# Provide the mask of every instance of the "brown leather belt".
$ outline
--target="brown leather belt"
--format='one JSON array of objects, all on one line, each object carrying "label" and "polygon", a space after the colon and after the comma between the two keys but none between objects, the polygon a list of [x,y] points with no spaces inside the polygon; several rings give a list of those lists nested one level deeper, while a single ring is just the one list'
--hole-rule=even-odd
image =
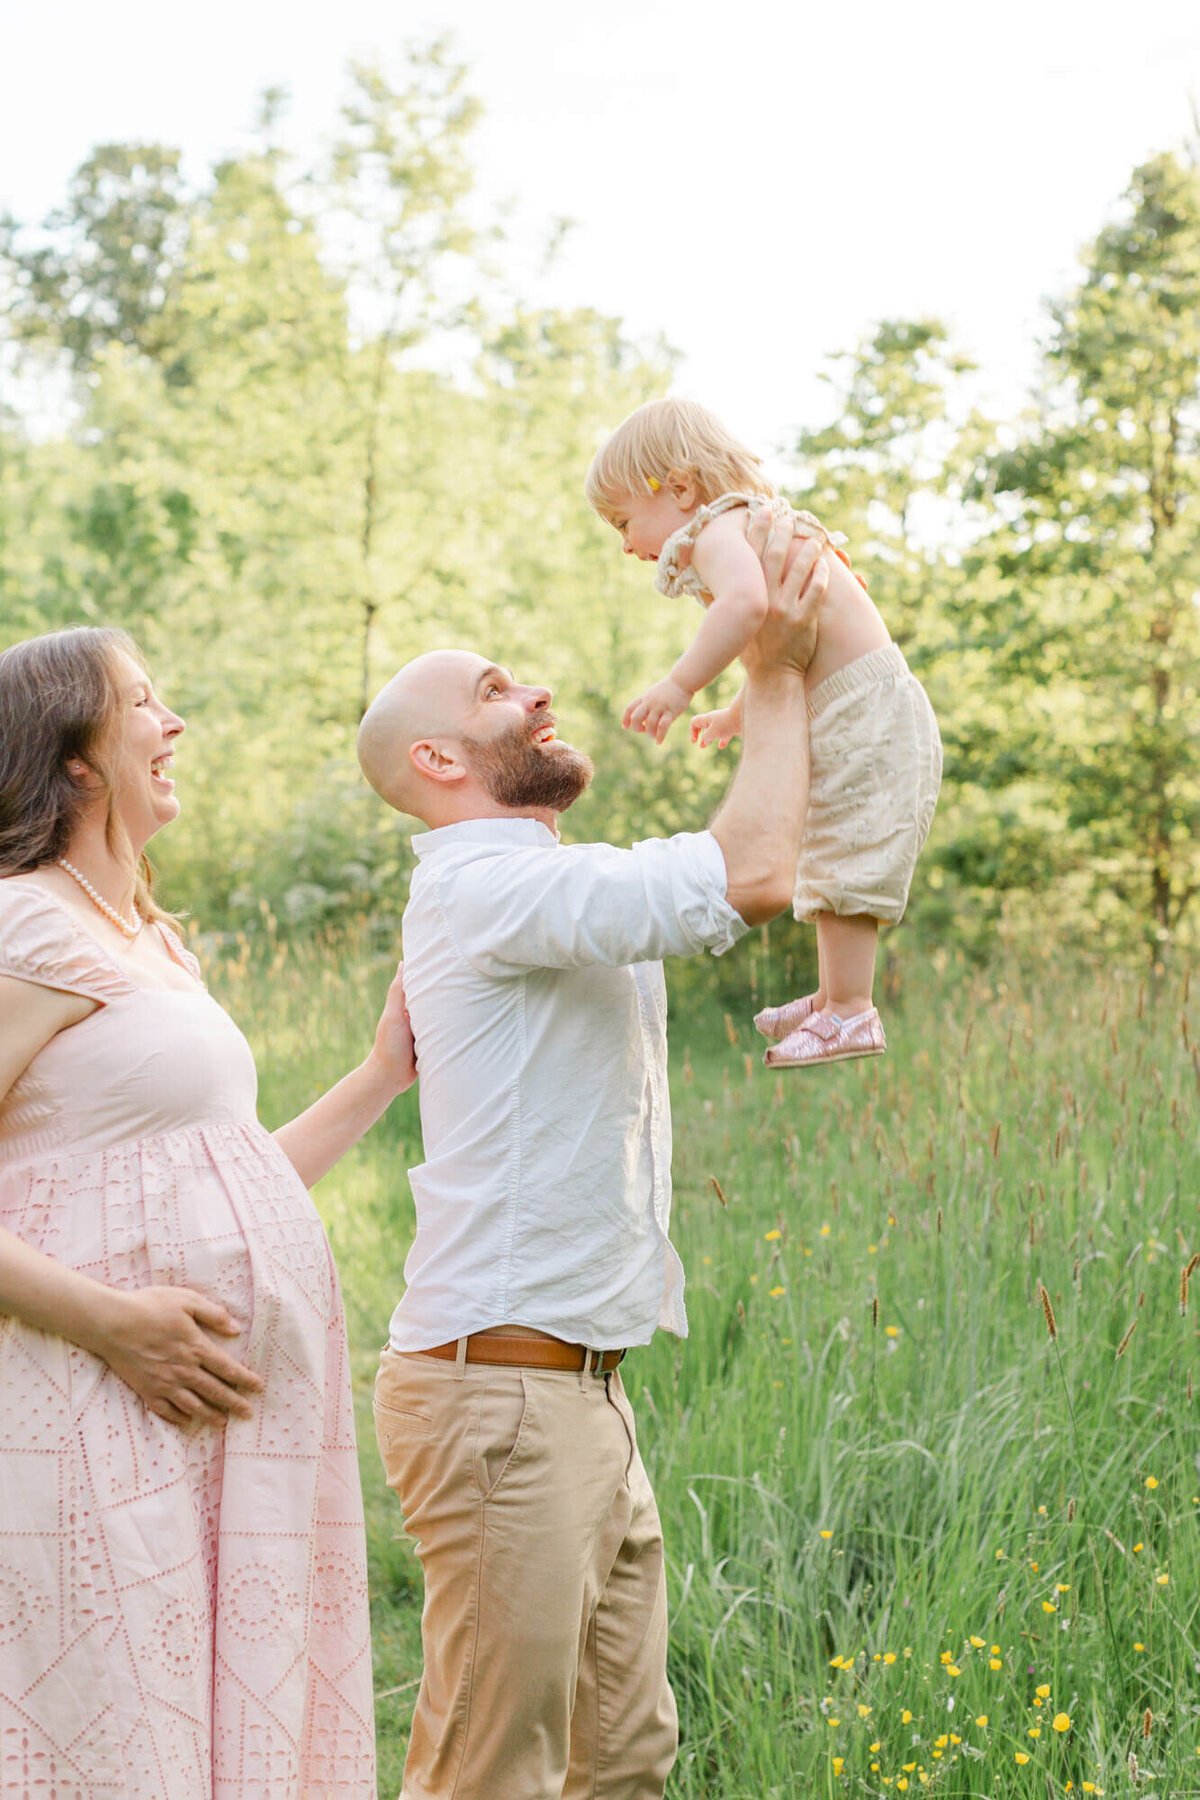
[{"label": "brown leather belt", "polygon": [[[503,1366],[518,1366],[601,1375],[616,1369],[626,1353],[624,1349],[603,1352],[549,1337],[530,1338],[482,1333],[467,1337],[466,1362]],[[458,1341],[424,1349],[418,1354],[455,1362],[458,1356]]]}]

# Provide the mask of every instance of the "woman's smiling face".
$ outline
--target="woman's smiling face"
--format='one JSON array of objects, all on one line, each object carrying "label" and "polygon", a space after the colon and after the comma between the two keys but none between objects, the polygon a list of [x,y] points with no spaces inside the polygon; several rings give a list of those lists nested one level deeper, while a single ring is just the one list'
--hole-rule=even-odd
[{"label": "woman's smiling face", "polygon": [[113,674],[120,700],[106,759],[110,769],[114,805],[138,854],[150,837],[179,814],[180,806],[171,777],[174,743],[184,729],[184,721],[168,709],[156,695],[147,673],[124,651],[114,653]]}]

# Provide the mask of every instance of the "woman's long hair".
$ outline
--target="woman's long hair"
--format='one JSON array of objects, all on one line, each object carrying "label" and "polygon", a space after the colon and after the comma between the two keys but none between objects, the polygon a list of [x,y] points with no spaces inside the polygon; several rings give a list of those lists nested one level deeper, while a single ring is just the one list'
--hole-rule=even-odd
[{"label": "woman's long hair", "polygon": [[[116,810],[105,756],[119,717],[121,697],[115,670],[116,653],[123,651],[141,667],[145,663],[133,639],[116,627],[72,627],[25,640],[0,653],[0,877],[31,871],[63,856],[84,813],[95,803],[96,791],[71,775],[69,761],[84,761],[100,781],[107,798],[106,841],[117,856],[125,843],[131,864],[135,861]],[[150,861],[142,856],[135,869],[135,907],[146,919],[171,919],[153,898]]]}]

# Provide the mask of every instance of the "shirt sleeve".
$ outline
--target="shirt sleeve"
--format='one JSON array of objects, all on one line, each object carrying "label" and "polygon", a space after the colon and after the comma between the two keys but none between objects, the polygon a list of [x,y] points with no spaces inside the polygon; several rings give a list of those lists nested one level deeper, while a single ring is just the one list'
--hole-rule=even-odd
[{"label": "shirt sleeve", "polygon": [[446,878],[440,898],[460,953],[481,973],[490,976],[515,975],[533,968],[575,968],[590,965],[621,966],[708,950],[722,955],[749,929],[726,898],[727,874],[721,848],[709,832],[642,841],[628,850],[602,844],[540,850],[482,858]]}]

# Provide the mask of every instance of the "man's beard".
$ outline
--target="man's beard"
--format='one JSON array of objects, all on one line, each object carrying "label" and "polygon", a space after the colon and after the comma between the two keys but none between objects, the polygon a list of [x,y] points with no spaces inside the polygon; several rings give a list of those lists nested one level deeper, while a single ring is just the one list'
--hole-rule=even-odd
[{"label": "man's beard", "polygon": [[588,788],[594,773],[594,764],[586,755],[563,743],[550,751],[532,742],[532,731],[543,728],[536,724],[531,727],[520,726],[501,737],[486,741],[463,736],[461,742],[470,754],[471,769],[495,803],[510,808],[546,808],[562,813]]}]

